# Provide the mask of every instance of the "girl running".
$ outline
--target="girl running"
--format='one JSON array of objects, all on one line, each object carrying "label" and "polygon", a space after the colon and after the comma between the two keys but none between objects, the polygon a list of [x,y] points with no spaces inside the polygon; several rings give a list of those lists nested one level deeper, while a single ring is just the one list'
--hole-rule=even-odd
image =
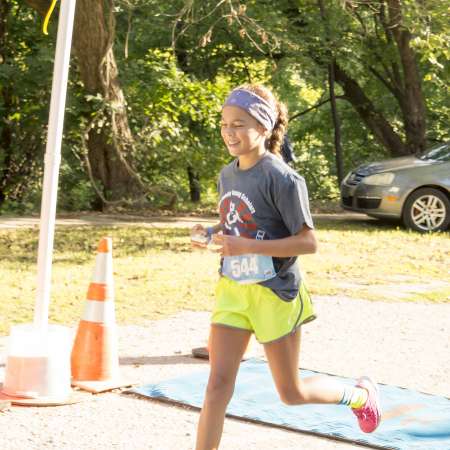
[{"label": "girl running", "polygon": [[252,333],[263,346],[276,388],[282,401],[289,405],[313,403],[343,404],[352,408],[363,432],[372,432],[377,428],[381,416],[377,386],[367,377],[360,378],[355,387],[347,387],[326,376],[316,376],[302,379],[298,377],[301,325],[315,319],[312,303],[298,268],[297,256],[316,252],[317,244],[310,212],[307,190],[304,179],[285,163],[280,156],[280,147],[287,128],[287,109],[266,86],[246,85],[233,90],[226,100],[222,110],[221,134],[228,151],[236,159],[221,170],[218,185],[220,197],[220,223],[207,229],[197,224],[192,231],[192,245],[203,246],[211,239],[221,255],[220,278],[216,290],[216,304],[212,314],[209,342],[210,374],[198,426],[196,450],[209,450],[218,449],[222,433],[226,408],[232,396],[239,365]]}]

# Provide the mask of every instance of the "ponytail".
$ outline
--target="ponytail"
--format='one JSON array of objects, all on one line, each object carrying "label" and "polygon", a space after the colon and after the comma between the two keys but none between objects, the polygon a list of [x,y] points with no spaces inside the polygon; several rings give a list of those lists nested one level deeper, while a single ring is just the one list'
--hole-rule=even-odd
[{"label": "ponytail", "polygon": [[277,156],[281,156],[281,147],[287,130],[288,120],[288,115],[286,106],[282,102],[276,101],[278,117],[271,135],[266,144],[269,151]]}]

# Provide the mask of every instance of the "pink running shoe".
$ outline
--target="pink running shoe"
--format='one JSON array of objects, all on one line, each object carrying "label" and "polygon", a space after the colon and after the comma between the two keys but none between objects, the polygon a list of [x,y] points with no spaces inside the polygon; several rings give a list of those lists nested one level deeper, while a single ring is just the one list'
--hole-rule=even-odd
[{"label": "pink running shoe", "polygon": [[362,377],[357,381],[356,387],[366,389],[368,393],[368,398],[364,406],[359,408],[351,409],[356,416],[360,427],[363,432],[368,433],[375,431],[379,424],[381,419],[381,408],[379,400],[379,394],[377,385],[368,377]]}]

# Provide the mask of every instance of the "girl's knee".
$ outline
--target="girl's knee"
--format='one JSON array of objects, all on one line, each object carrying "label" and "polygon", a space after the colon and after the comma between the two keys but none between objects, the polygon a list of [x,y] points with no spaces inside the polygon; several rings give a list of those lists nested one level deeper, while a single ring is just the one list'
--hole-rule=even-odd
[{"label": "girl's knee", "polygon": [[220,374],[214,374],[216,375],[211,375],[208,381],[206,392],[206,396],[205,400],[213,402],[222,401],[228,402],[230,400],[234,390],[234,386],[235,380],[229,377],[224,376]]},{"label": "girl's knee", "polygon": [[298,405],[308,403],[307,398],[299,386],[288,386],[284,387],[278,387],[278,391],[280,399],[284,404],[289,405]]}]

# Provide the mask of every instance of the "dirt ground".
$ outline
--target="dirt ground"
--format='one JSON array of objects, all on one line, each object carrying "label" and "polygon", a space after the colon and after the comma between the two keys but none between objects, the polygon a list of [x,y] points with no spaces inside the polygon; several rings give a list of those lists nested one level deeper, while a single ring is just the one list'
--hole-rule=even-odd
[{"label": "dirt ground", "polygon": [[[301,367],[344,376],[357,377],[363,374],[369,374],[378,381],[431,393],[448,396],[450,373],[450,341],[447,333],[450,328],[450,304],[426,304],[391,302],[376,302],[340,297],[315,297],[314,302],[319,318],[303,328]],[[14,407],[0,413],[0,450],[95,450],[99,449],[148,450],[192,450],[194,445],[198,411],[174,406],[125,394],[120,389],[112,392],[88,397],[80,403],[65,406],[41,408],[31,407]],[[191,349],[202,345],[206,342],[209,325],[209,312],[184,312],[164,320],[150,322],[145,326],[128,325],[119,327],[119,348],[121,372],[124,379],[137,384],[155,383],[207,368],[207,362],[190,357]],[[348,450],[362,447],[355,445],[227,418],[220,450]],[[126,225],[135,224],[152,227],[169,226],[189,226],[202,220],[211,224],[215,219],[200,219],[196,217],[160,218],[125,217],[88,215],[77,217],[59,217],[57,223],[63,225]],[[38,217],[11,218],[0,217],[0,228],[36,227],[38,223]],[[0,381],[4,378],[7,337],[0,337]],[[252,353],[256,356],[263,356],[262,348],[256,345]],[[332,216],[337,220],[350,218],[348,214]],[[371,220],[355,214],[354,220]],[[77,324],[70,324],[74,333]]]},{"label": "dirt ground", "polygon": [[[437,304],[389,303],[331,297],[316,297],[314,301],[319,318],[303,328],[301,367],[352,377],[368,373],[378,381],[436,394],[448,395],[450,347],[448,336],[450,325],[450,304]],[[193,449],[198,412],[128,395],[117,391],[89,397],[79,404],[47,408],[25,407],[14,407],[0,414],[0,450],[26,450],[43,449],[72,450],[121,449],[188,450]],[[191,348],[205,344],[208,328],[209,312],[184,312],[165,320],[150,322],[144,327],[131,325],[119,327],[119,346],[122,377],[139,384],[155,383],[206,368],[208,363],[190,357]],[[225,450],[348,450],[362,447],[350,444],[227,418],[221,448]],[[0,337],[0,379],[3,379],[6,337]],[[257,345],[254,350],[254,355],[262,355],[262,349]]]}]

